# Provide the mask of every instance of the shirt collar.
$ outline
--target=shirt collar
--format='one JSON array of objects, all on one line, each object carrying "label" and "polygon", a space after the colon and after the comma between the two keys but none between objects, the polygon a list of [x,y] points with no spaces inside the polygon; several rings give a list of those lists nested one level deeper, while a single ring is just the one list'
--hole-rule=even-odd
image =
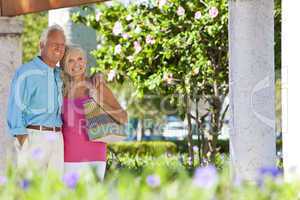
[{"label": "shirt collar", "polygon": [[45,63],[44,62],[41,58],[40,56],[37,56],[34,60],[35,63],[39,66],[45,69],[52,70],[54,69],[51,67],[50,67]]}]

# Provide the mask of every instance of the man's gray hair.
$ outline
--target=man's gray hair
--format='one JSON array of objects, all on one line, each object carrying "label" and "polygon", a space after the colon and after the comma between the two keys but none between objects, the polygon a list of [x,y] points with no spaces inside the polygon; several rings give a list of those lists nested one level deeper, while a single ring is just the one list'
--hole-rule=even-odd
[{"label": "man's gray hair", "polygon": [[55,24],[53,25],[52,25],[46,28],[41,35],[40,39],[40,43],[45,44],[46,44],[49,34],[51,34],[53,32],[57,31],[63,33],[63,34],[65,38],[66,41],[66,37],[63,29],[60,25],[56,24]]}]

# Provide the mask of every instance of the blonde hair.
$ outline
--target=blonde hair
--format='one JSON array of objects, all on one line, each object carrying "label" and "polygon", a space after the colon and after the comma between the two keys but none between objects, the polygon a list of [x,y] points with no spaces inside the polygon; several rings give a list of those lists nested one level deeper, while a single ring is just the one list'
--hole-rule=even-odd
[{"label": "blonde hair", "polygon": [[60,62],[60,66],[62,70],[61,77],[63,81],[63,88],[62,86],[63,95],[66,96],[70,90],[71,77],[70,76],[67,72],[67,64],[71,53],[76,52],[80,52],[83,56],[83,57],[87,62],[87,57],[85,52],[79,45],[75,45],[71,44],[73,45],[67,45],[65,51],[64,55],[61,61]]}]

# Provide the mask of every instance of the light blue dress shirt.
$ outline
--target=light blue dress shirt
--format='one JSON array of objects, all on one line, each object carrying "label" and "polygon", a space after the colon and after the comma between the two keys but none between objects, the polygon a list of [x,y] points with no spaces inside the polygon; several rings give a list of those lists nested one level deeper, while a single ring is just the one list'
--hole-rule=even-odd
[{"label": "light blue dress shirt", "polygon": [[60,67],[52,68],[50,67],[42,61],[40,57],[37,57],[30,62],[25,64],[18,68],[12,81],[8,105],[7,118],[8,127],[12,136],[27,134],[26,127],[29,125],[38,125],[50,127],[61,127],[62,123],[61,117],[62,95],[62,82],[60,74]]}]

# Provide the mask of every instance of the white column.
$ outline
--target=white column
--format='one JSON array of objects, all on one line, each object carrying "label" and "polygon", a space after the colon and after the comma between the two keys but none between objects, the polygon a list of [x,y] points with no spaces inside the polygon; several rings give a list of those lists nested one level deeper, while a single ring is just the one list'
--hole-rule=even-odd
[{"label": "white column", "polygon": [[85,26],[81,24],[76,24],[71,21],[71,15],[72,13],[80,11],[82,13],[80,9],[76,7],[71,7],[73,8],[66,8],[51,10],[49,12],[48,21],[49,25],[56,24],[58,24],[64,28],[67,37],[70,42],[74,44],[78,44],[87,52],[88,58],[88,65],[92,67],[95,63],[95,59],[94,61],[93,57],[88,53],[92,50],[96,49],[97,45],[96,36],[96,31],[91,28]]},{"label": "white column", "polygon": [[255,180],[257,177],[258,171],[261,167],[270,166],[275,166],[276,158],[275,131],[275,103],[274,74],[274,22],[273,15],[274,4],[273,0],[229,0],[229,37],[230,69],[230,109],[231,113],[230,128],[230,153],[232,164],[233,173],[238,179]]},{"label": "white column", "polygon": [[22,57],[21,34],[23,29],[23,25],[20,19],[4,17],[0,17],[0,81],[0,143],[0,175],[4,172],[7,162],[10,158],[14,158],[14,149],[12,143],[13,139],[8,132],[6,120],[7,110],[7,103],[9,92],[11,80],[16,68],[20,66],[22,62]]},{"label": "white column", "polygon": [[283,142],[283,149],[284,171],[285,177],[288,181],[294,178],[300,179],[300,114],[300,88],[300,53],[299,49],[300,43],[300,29],[299,24],[300,14],[299,10],[300,6],[300,1],[283,1],[282,10],[283,17],[282,18],[282,120]]}]

